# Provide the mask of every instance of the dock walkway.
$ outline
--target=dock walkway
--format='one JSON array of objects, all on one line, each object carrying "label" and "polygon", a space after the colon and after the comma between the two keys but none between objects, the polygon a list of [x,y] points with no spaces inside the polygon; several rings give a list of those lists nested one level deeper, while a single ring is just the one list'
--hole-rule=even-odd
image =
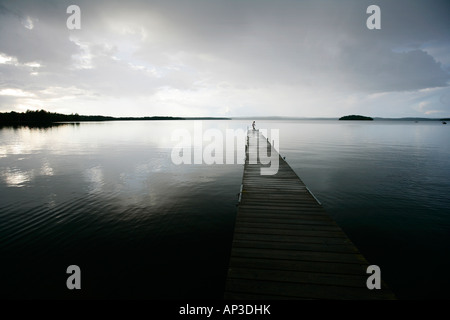
[{"label": "dock walkway", "polygon": [[[260,170],[262,166],[257,155],[251,154],[258,151],[257,144],[277,152],[259,131],[249,130],[243,177],[224,297],[226,299],[346,299],[396,299],[383,281],[380,289],[368,290],[366,283],[369,276],[366,272],[370,265],[342,230],[326,212],[321,205],[297,175],[278,153],[279,167],[275,175],[261,175]],[[257,164],[251,164],[250,159],[258,159]]]}]

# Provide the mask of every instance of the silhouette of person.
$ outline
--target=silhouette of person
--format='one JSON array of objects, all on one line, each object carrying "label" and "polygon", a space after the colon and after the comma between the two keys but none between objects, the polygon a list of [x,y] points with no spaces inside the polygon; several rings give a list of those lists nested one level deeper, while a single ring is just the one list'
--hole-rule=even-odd
[{"label": "silhouette of person", "polygon": [[254,120],[252,124],[253,130],[255,130],[255,122]]}]

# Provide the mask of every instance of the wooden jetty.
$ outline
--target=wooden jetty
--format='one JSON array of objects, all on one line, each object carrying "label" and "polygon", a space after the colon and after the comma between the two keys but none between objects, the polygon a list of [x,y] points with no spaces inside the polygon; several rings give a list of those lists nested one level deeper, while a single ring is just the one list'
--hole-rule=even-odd
[{"label": "wooden jetty", "polygon": [[[264,146],[273,152],[277,152],[259,131],[248,130],[246,157],[228,272],[224,299],[280,299],[284,300],[303,299],[364,299],[396,299],[383,280],[380,289],[368,289],[366,283],[368,278],[367,267],[370,265],[342,230],[326,212],[321,205],[297,175],[278,153],[279,169],[275,175],[261,175],[260,168],[266,166],[260,163],[256,145]],[[258,158],[256,165],[248,160]]]}]

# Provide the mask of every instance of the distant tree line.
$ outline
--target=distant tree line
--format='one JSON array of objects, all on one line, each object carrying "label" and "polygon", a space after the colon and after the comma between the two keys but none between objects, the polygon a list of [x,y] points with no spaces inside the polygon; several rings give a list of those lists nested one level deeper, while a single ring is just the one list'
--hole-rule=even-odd
[{"label": "distant tree line", "polygon": [[54,113],[43,110],[38,110],[34,111],[30,110],[26,110],[28,111],[20,113],[14,111],[7,113],[0,113],[0,121],[10,123],[42,123],[65,122],[73,122],[84,121],[88,118],[92,120],[106,120],[113,117],[89,116],[81,116],[77,114],[73,114],[67,115],[66,114]]},{"label": "distant tree line", "polygon": [[48,123],[65,122],[97,121],[130,120],[183,120],[186,118],[164,116],[142,117],[119,117],[119,118],[108,116],[101,116],[97,115],[89,116],[76,114],[65,115],[67,114],[54,113],[43,110],[31,111],[33,110],[28,110],[25,112],[19,113],[14,111],[5,113],[0,113],[0,123],[7,124],[21,124],[40,123],[44,124]]}]

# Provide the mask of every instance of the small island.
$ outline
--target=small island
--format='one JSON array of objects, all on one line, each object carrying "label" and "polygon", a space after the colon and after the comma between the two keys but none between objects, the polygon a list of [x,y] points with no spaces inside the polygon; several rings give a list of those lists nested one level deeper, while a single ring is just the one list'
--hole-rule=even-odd
[{"label": "small island", "polygon": [[344,116],[338,119],[341,120],[366,120],[373,121],[373,118],[365,116],[359,115],[347,115],[349,116]]}]

